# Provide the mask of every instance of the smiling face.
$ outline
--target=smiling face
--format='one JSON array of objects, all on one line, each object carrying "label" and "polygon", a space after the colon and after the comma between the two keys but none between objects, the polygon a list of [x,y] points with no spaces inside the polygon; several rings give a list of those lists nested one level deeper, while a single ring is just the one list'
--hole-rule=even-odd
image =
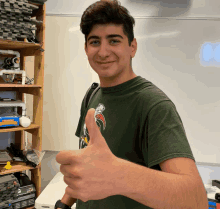
[{"label": "smiling face", "polygon": [[92,29],[90,33],[87,38],[87,47],[85,46],[85,51],[89,61],[90,65],[93,69],[98,75],[100,79],[100,87],[109,87],[118,85],[132,79],[136,76],[133,71],[130,65],[130,58],[134,58],[137,48],[137,43],[135,37],[130,46],[129,47],[128,39],[126,35],[124,34],[122,25],[106,24],[108,25],[95,25]]}]

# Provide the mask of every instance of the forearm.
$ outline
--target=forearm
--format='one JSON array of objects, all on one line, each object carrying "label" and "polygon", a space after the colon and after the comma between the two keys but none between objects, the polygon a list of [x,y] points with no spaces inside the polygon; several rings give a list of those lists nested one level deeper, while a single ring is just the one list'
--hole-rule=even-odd
[{"label": "forearm", "polygon": [[65,193],[62,199],[61,198],[61,202],[71,207],[77,200],[77,199],[71,197],[67,194]]},{"label": "forearm", "polygon": [[149,207],[159,209],[159,208],[168,209],[207,209],[208,207],[207,194],[206,196],[205,188],[201,186],[194,180],[190,177],[177,174],[163,172],[147,168],[148,167],[141,166],[122,159],[120,159],[121,163],[119,174],[119,181],[117,181],[117,186],[116,191],[119,191],[118,195],[122,195],[132,199]]}]

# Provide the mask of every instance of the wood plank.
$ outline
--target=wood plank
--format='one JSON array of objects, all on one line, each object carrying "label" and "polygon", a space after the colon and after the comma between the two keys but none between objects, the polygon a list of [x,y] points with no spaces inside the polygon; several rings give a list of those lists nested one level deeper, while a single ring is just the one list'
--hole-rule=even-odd
[{"label": "wood plank", "polygon": [[28,88],[26,87],[31,88],[42,88],[42,85],[38,85],[32,84],[34,85],[30,84],[26,84],[24,85],[20,84],[6,83],[0,83],[0,88],[4,88],[8,87],[12,88],[16,87],[16,88],[20,87],[18,88]]},{"label": "wood plank", "polygon": [[21,172],[22,171],[35,169],[37,170],[41,167],[41,163],[35,168],[31,166],[27,166],[25,162],[12,162],[11,164],[12,168],[7,170],[8,169],[3,168],[6,166],[4,165],[0,165],[0,175],[4,175],[17,172]]},{"label": "wood plank", "polygon": [[3,49],[8,50],[15,50],[15,51],[19,49],[25,49],[29,48],[33,50],[38,49],[40,48],[40,44],[36,43],[31,43],[27,42],[17,41],[8,40],[0,39],[0,49],[5,50]]},{"label": "wood plank", "polygon": [[19,127],[10,127],[6,128],[4,127],[0,128],[0,133],[7,132],[24,131],[22,130],[30,132],[29,131],[29,130],[34,129],[39,129],[40,125],[39,125],[32,123],[31,122],[30,126],[25,128],[26,127],[17,126]]}]

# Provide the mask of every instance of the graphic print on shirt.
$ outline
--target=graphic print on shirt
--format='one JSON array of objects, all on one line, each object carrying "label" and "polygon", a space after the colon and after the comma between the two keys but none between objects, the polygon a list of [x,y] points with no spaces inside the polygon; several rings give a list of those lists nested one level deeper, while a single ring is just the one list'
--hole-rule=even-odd
[{"label": "graphic print on shirt", "polygon": [[[99,103],[97,108],[95,109],[95,113],[94,117],[97,125],[99,128],[101,133],[101,129],[102,127],[104,131],[106,127],[106,122],[105,118],[103,114],[104,109],[105,111],[105,106],[103,104]],[[88,131],[86,127],[85,120],[84,122],[83,130],[83,134],[84,135],[80,136],[80,144],[79,149],[83,149],[83,148],[87,147],[87,146],[89,142],[89,135]]]}]

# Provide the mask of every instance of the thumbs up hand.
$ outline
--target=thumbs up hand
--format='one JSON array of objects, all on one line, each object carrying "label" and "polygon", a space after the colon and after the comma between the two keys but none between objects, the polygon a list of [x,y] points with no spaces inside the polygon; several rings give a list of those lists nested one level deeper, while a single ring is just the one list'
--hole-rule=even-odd
[{"label": "thumbs up hand", "polygon": [[74,150],[62,151],[56,156],[56,160],[60,165],[61,163],[60,170],[64,177],[64,181],[68,186],[66,189],[66,193],[73,198],[79,199],[85,202],[89,200],[96,200],[103,199],[109,196],[116,195],[117,188],[120,186],[116,180],[119,178],[120,172],[120,162],[116,156],[111,152],[95,121],[94,115],[96,110],[92,108],[88,110],[85,120],[86,126],[88,130],[90,138],[89,144],[86,148],[79,150]]}]

